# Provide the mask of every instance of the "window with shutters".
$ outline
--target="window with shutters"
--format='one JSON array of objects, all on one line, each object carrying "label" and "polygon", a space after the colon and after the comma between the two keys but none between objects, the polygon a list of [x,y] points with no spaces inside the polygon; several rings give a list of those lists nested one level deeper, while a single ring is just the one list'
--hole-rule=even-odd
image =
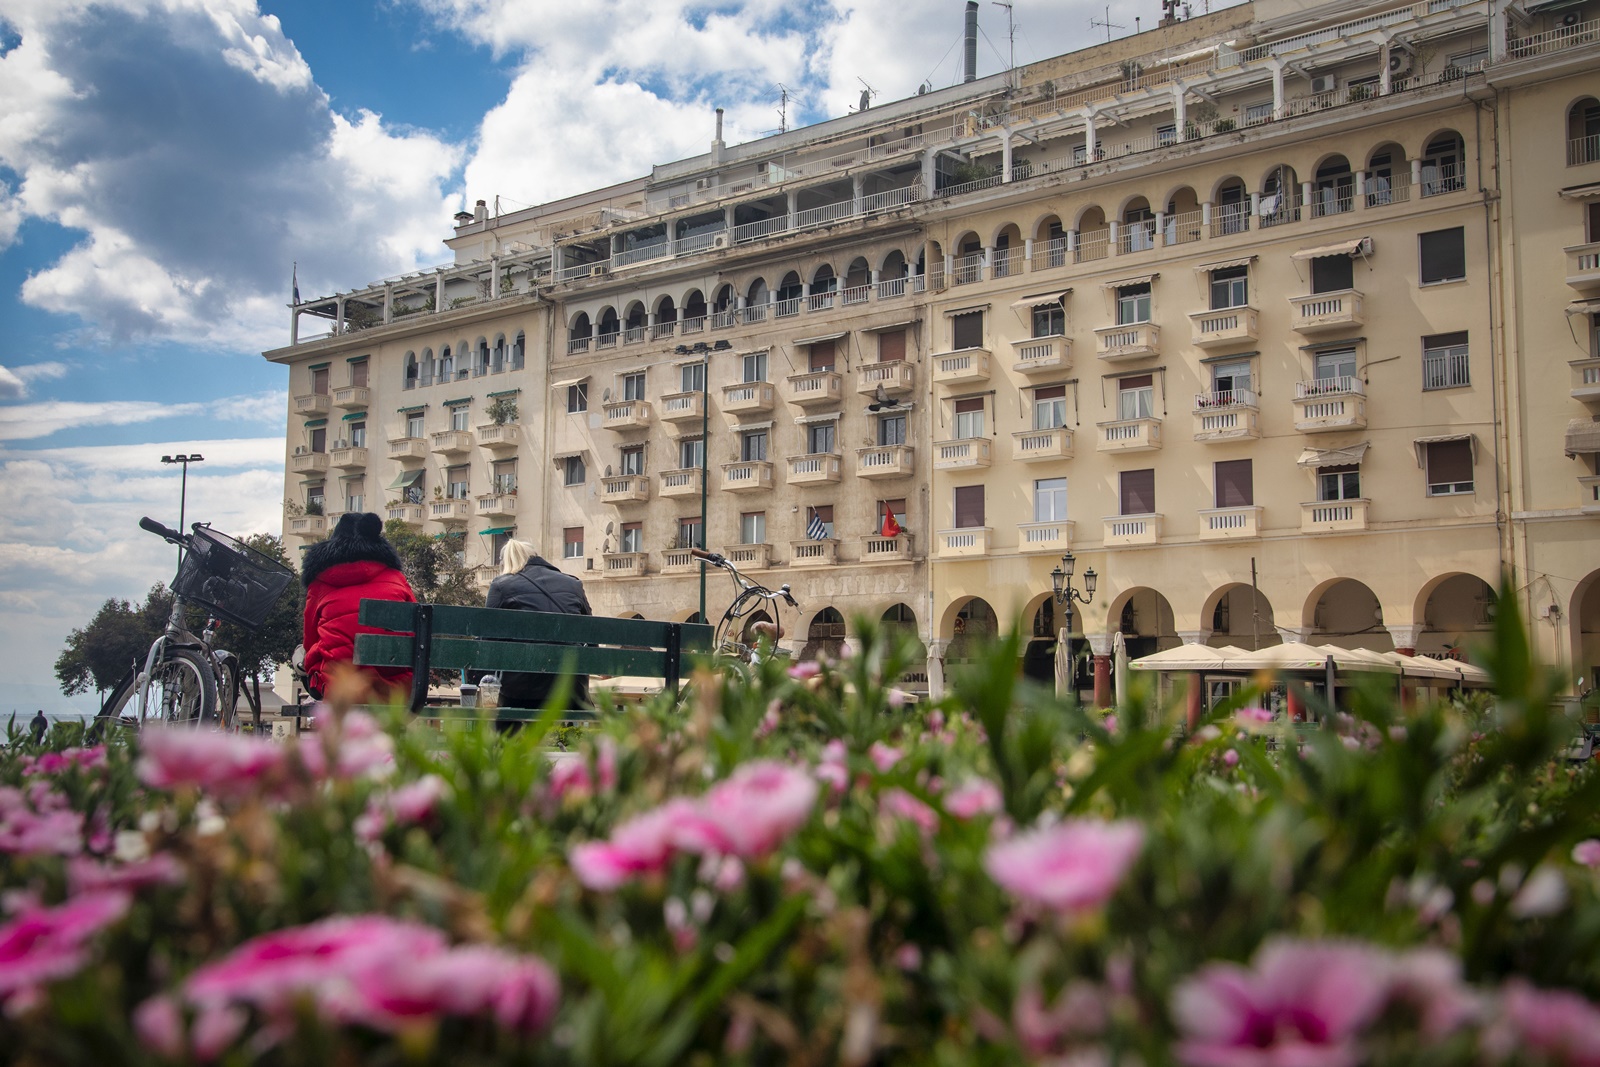
[{"label": "window with shutters", "polygon": [[306,485],[305,493],[306,497],[305,505],[307,514],[318,515],[325,514],[326,508],[325,485],[321,484]]},{"label": "window with shutters", "polygon": [[1349,255],[1338,254],[1329,256],[1321,256],[1311,260],[1312,294],[1344,291],[1353,289],[1353,260]]},{"label": "window with shutters", "polygon": [[741,514],[740,525],[741,544],[749,545],[766,543],[766,515],[764,511],[745,513]]},{"label": "window with shutters", "polygon": [[906,330],[893,330],[881,332],[878,336],[878,354],[879,362],[903,361],[906,355],[907,339]]},{"label": "window with shutters", "polygon": [[350,364],[350,386],[355,387],[367,387],[369,380],[369,361],[363,360]]},{"label": "window with shutters", "polygon": [[1151,287],[1149,283],[1117,287],[1116,319],[1117,325],[1128,325],[1146,323],[1150,321],[1151,313]]},{"label": "window with shutters", "polygon": [[642,522],[631,522],[621,525],[619,544],[619,552],[624,553],[638,553],[642,551]]},{"label": "window with shutters", "polygon": [[446,498],[454,500],[468,500],[470,489],[470,465],[460,465],[447,468],[446,473]]},{"label": "window with shutters", "polygon": [[1418,237],[1419,253],[1419,283],[1425,285],[1465,279],[1466,275],[1463,226],[1449,229],[1420,233]]},{"label": "window with shutters", "polygon": [[954,435],[956,439],[966,439],[982,437],[985,431],[984,422],[984,399],[980,397],[957,400],[954,404]]},{"label": "window with shutters", "polygon": [[584,527],[575,527],[573,528],[565,528],[563,532],[563,558],[567,559],[580,558],[584,553]]},{"label": "window with shutters", "polygon": [[1118,420],[1153,418],[1153,375],[1139,375],[1118,379]]},{"label": "window with shutters", "polygon": [[1155,493],[1155,469],[1142,469],[1119,472],[1119,514],[1125,516],[1156,514]]},{"label": "window with shutters", "polygon": [[628,476],[644,475],[645,471],[645,450],[643,445],[624,447],[620,452],[620,474]]},{"label": "window with shutters", "polygon": [[687,470],[701,467],[704,459],[704,443],[702,438],[695,437],[679,441],[679,468]]},{"label": "window with shutters", "polygon": [[984,485],[954,487],[953,494],[954,528],[959,529],[979,528],[985,526]]},{"label": "window with shutters", "polygon": [[646,400],[646,375],[642,372],[623,375],[621,383],[622,400],[627,401]]},{"label": "window with shutters", "polygon": [[327,431],[325,427],[316,427],[311,430],[310,435],[310,447],[312,452],[317,453],[322,453],[326,451]]},{"label": "window with shutters", "polygon": [[362,476],[344,480],[343,485],[345,511],[359,513],[365,511],[365,480]]},{"label": "window with shutters", "polygon": [[836,343],[831,340],[812,344],[809,351],[809,371],[815,373],[834,370],[836,363]]},{"label": "window with shutters", "polygon": [[741,460],[748,462],[761,461],[766,460],[768,451],[768,434],[766,430],[754,430],[741,433]]},{"label": "window with shutters", "polygon": [[1423,354],[1423,390],[1434,390],[1470,386],[1468,338],[1466,331],[1452,333],[1432,336],[1422,338]]},{"label": "window with shutters", "polygon": [[1220,461],[1214,463],[1214,506],[1218,508],[1253,507],[1253,491],[1252,462],[1249,458],[1240,460]]},{"label": "window with shutters", "polygon": [[1034,498],[1034,522],[1050,522],[1065,521],[1067,517],[1067,492],[1066,479],[1063,477],[1036,479]]},{"label": "window with shutters", "polygon": [[980,311],[952,315],[952,349],[957,350],[984,347],[984,313]]},{"label": "window with shutters", "polygon": [[807,448],[808,454],[822,454],[835,452],[837,443],[837,423],[833,420],[809,424],[807,428]]},{"label": "window with shutters", "polygon": [[900,445],[905,444],[907,437],[907,417],[903,416],[878,416],[877,441],[878,446]]},{"label": "window with shutters", "polygon": [[1586,243],[1600,243],[1600,201],[1592,201],[1586,205],[1585,215],[1586,231]]},{"label": "window with shutters", "polygon": [[586,480],[586,468],[582,455],[567,456],[563,461],[563,481],[565,486],[574,486],[583,484]]},{"label": "window with shutters", "polygon": [[1448,441],[1426,443],[1427,495],[1432,496],[1470,494],[1474,492],[1473,458],[1470,440],[1461,439]]},{"label": "window with shutters", "polygon": [[1065,425],[1065,385],[1039,387],[1034,390],[1033,417],[1033,429],[1054,429]]},{"label": "window with shutters", "polygon": [[1244,266],[1228,267],[1211,271],[1210,294],[1210,305],[1212,310],[1218,310],[1244,306],[1248,304],[1248,267]]},{"label": "window with shutters", "polygon": [[1318,474],[1318,501],[1333,501],[1352,500],[1361,498],[1359,465],[1341,465],[1321,468]]},{"label": "window with shutters", "polygon": [[517,461],[512,459],[493,462],[491,470],[491,482],[492,492],[496,495],[506,495],[515,493],[517,489]]},{"label": "window with shutters", "polygon": [[367,444],[367,436],[366,423],[362,421],[357,421],[348,424],[347,431],[350,448],[364,448]]},{"label": "window with shutters", "polygon": [[312,371],[312,394],[322,396],[328,395],[330,382],[329,367],[323,366]]}]

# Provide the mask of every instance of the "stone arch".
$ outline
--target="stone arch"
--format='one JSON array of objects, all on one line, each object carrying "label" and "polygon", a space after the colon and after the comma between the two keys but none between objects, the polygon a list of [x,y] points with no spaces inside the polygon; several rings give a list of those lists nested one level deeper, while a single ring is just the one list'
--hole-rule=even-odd
[{"label": "stone arch", "polygon": [[1459,190],[1465,187],[1466,148],[1463,136],[1454,129],[1442,129],[1432,134],[1422,142],[1421,163],[1422,188],[1419,195],[1426,197]]},{"label": "stone arch", "polygon": [[871,280],[871,269],[868,260],[862,256],[857,256],[849,264],[843,279],[843,288],[848,290],[861,288],[870,284]]},{"label": "stone arch", "polygon": [[609,304],[601,309],[596,318],[597,328],[597,334],[601,336],[612,335],[619,333],[621,329],[621,320],[615,308]]},{"label": "stone arch", "polygon": [[775,294],[775,299],[779,302],[798,299],[802,294],[803,283],[798,272],[791,270],[784,275],[781,283]]},{"label": "stone arch", "polygon": [[845,646],[846,624],[843,615],[829,604],[817,612],[807,625],[804,643],[797,657],[801,661],[823,658],[839,659]]},{"label": "stone arch", "polygon": [[678,315],[676,302],[670,294],[665,294],[656,299],[654,308],[655,320],[658,324],[676,322]]},{"label": "stone arch", "polygon": [[1332,644],[1347,648],[1367,648],[1376,651],[1391,651],[1394,646],[1385,624],[1381,602],[1371,588],[1357,579],[1339,577],[1319,583],[1307,598],[1302,613],[1302,629],[1306,634],[1305,641],[1309,644]]},{"label": "stone arch", "polygon": [[910,271],[909,263],[902,249],[895,248],[886,253],[881,263],[879,274],[881,280],[890,280],[907,277]]},{"label": "stone arch", "polygon": [[952,602],[946,609],[944,622],[941,627],[941,636],[948,640],[947,660],[969,659],[975,646],[995,637],[999,631],[998,617],[993,607],[981,597],[963,597]]},{"label": "stone arch", "polygon": [[755,306],[769,303],[769,290],[764,278],[759,276],[750,282],[745,291],[745,306]]},{"label": "stone arch", "polygon": [[698,288],[692,288],[684,296],[682,304],[682,311],[684,319],[693,319],[706,317],[707,311],[707,302],[702,290]]},{"label": "stone arch", "polygon": [[715,294],[710,307],[713,312],[728,311],[733,307],[736,300],[736,291],[731,283],[725,283],[715,290]]},{"label": "stone arch", "polygon": [[1567,165],[1600,161],[1600,100],[1593,95],[1586,95],[1575,100],[1568,108],[1566,114],[1566,138],[1569,146],[1567,158]]},{"label": "stone arch", "polygon": [[1102,230],[1106,228],[1106,214],[1103,208],[1096,204],[1090,204],[1081,209],[1076,215],[1072,229],[1080,233]]},{"label": "stone arch", "polygon": [[1270,647],[1282,643],[1270,601],[1257,589],[1252,610],[1251,585],[1237,582],[1218,587],[1204,601],[1200,618],[1204,627],[1210,631],[1206,643],[1212,647],[1232,646],[1246,649]]},{"label": "stone arch", "polygon": [[1176,632],[1175,615],[1170,603],[1162,593],[1148,586],[1136,586],[1120,592],[1107,606],[1106,634],[1122,632],[1129,658],[1134,659],[1176,646],[1182,642]]},{"label": "stone arch", "polygon": [[830,263],[825,262],[818,265],[812,273],[809,290],[812,295],[833,292],[839,287],[839,279]]},{"label": "stone arch", "polygon": [[1415,645],[1418,652],[1442,652],[1483,641],[1492,631],[1497,596],[1490,583],[1478,575],[1462,572],[1452,572],[1430,579],[1418,593],[1413,617],[1420,628]]},{"label": "stone arch", "polygon": [[1029,229],[1036,243],[1044,243],[1064,237],[1066,227],[1059,213],[1055,211],[1048,211],[1036,217]]},{"label": "stone arch", "polygon": [[1592,571],[1577,583],[1567,609],[1570,630],[1571,668],[1570,672],[1586,695],[1600,688],[1600,569]]},{"label": "stone arch", "polygon": [[644,303],[639,300],[633,300],[628,304],[623,327],[628,330],[641,330],[646,325],[647,315]]}]

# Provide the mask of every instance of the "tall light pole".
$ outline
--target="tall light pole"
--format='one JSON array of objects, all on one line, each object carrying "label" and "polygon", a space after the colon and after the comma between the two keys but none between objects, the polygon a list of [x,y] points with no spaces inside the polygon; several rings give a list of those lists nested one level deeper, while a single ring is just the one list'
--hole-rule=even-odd
[{"label": "tall light pole", "polygon": [[1069,551],[1061,557],[1060,563],[1051,573],[1054,601],[1064,607],[1066,650],[1069,677],[1068,686],[1070,692],[1076,692],[1070,641],[1073,611],[1072,604],[1076,601],[1086,606],[1091,603],[1096,589],[1098,576],[1092,566],[1083,573],[1084,592],[1071,587],[1076,557]]},{"label": "tall light pole", "polygon": [[[710,354],[709,350],[702,365],[702,415],[701,460],[701,499],[699,537],[701,551],[707,550],[707,525],[709,470],[709,375]],[[703,625],[709,621],[706,612],[707,563],[701,559],[699,570],[699,607],[700,621]]]},{"label": "tall light pole", "polygon": [[[185,521],[187,469],[190,463],[198,463],[203,461],[204,457],[198,453],[161,456],[161,462],[168,465],[175,464],[182,464],[180,495],[180,517],[178,527],[180,533],[184,532]],[[179,549],[179,562],[181,566],[183,551],[181,543]]]}]

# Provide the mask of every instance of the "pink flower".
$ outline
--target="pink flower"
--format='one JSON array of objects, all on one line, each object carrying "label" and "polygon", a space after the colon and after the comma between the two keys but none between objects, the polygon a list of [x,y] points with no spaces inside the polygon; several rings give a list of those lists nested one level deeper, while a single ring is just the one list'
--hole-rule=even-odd
[{"label": "pink flower", "polygon": [[829,786],[832,795],[837,796],[845,792],[849,784],[849,773],[847,767],[841,764],[829,763],[820,763],[813,772],[816,778]]},{"label": "pink flower", "polygon": [[88,962],[88,940],[123,917],[132,902],[126,893],[102,892],[82,895],[55,907],[25,906],[12,921],[0,927],[0,1001],[33,998],[42,986],[75,973]]},{"label": "pink flower", "polygon": [[1477,1017],[1481,1008],[1479,996],[1462,982],[1460,959],[1443,950],[1435,948],[1418,948],[1407,951],[1394,959],[1391,976],[1390,995],[1393,999],[1407,1003],[1415,1009],[1420,1019],[1421,1033],[1429,1040],[1436,1041],[1446,1037]]},{"label": "pink flower", "polygon": [[168,1059],[179,1059],[185,1054],[184,1024],[181,1010],[176,1000],[164,994],[147,999],[134,1010],[132,1022],[135,1034],[145,1048]]},{"label": "pink flower", "polygon": [[67,870],[68,885],[74,894],[111,890],[134,891],[158,885],[180,885],[185,879],[185,872],[181,863],[170,854],[160,853],[141,861],[117,864],[103,864],[89,858],[76,857],[68,861]]},{"label": "pink flower", "polygon": [[813,660],[797,663],[787,669],[788,676],[797,680],[806,680],[817,676],[821,673],[822,667],[821,663]]},{"label": "pink flower", "polygon": [[930,806],[899,787],[885,790],[880,799],[881,810],[890,815],[913,823],[925,834],[932,834],[937,831],[939,824],[938,814]]},{"label": "pink flower", "polygon": [[1239,763],[1240,757],[1237,750],[1231,748],[1224,751],[1222,758],[1222,762],[1229,768],[1235,767]]},{"label": "pink flower", "polygon": [[439,776],[430,774],[390,792],[375,795],[369,799],[367,810],[356,822],[355,828],[358,838],[368,843],[378,840],[390,825],[406,826],[420,824],[430,816],[438,802],[451,793],[448,784]]},{"label": "pink flower", "polygon": [[1385,953],[1365,944],[1277,939],[1258,950],[1252,970],[1233,963],[1211,963],[1180,984],[1174,993],[1173,1014],[1183,1038],[1175,1050],[1179,1061],[1192,1067],[1353,1067],[1365,1059],[1359,1040],[1362,1031],[1382,1010],[1389,993],[1389,961]]},{"label": "pink flower", "polygon": [[583,843],[570,850],[569,862],[578,880],[588,888],[600,890],[614,889],[638,874],[661,871],[670,860],[674,849],[674,836],[685,822],[698,822],[698,809],[692,800],[678,799],[618,825],[608,841]]},{"label": "pink flower", "polygon": [[204,1005],[196,1016],[192,1031],[192,1040],[195,1056],[200,1062],[210,1062],[220,1057],[223,1052],[236,1041],[243,1032],[248,1021],[247,1013],[237,1006],[218,1004]]},{"label": "pink flower", "polygon": [[1235,723],[1246,729],[1250,729],[1268,725],[1274,721],[1274,716],[1272,712],[1266,709],[1258,707],[1244,707],[1236,710],[1234,714]]},{"label": "pink flower", "polygon": [[1545,1054],[1550,1062],[1582,1067],[1600,1066],[1600,1009],[1579,994],[1564,990],[1538,989],[1519,979],[1512,979],[1503,987],[1500,1003],[1501,1018],[1484,1034],[1483,1043],[1486,1050],[1501,1059],[1533,1052]]},{"label": "pink flower", "polygon": [[558,801],[563,800],[568,794],[588,793],[592,791],[592,780],[586,763],[581,757],[574,755],[562,755],[555,758],[551,768],[548,786],[548,792],[550,799]]},{"label": "pink flower", "polygon": [[17,788],[0,786],[0,852],[21,855],[76,855],[83,850],[83,817],[72,809],[66,797],[54,791],[44,781],[37,781],[30,786],[26,794]]},{"label": "pink flower", "polygon": [[1088,982],[1074,981],[1061,990],[1053,1004],[1046,1007],[1042,993],[1035,981],[1028,981],[1019,991],[1013,1007],[1013,1027],[1018,1041],[1031,1056],[1043,1057],[1059,1053],[1070,1039],[1092,1037],[1102,1033],[1106,1024],[1106,1010],[1100,992]]},{"label": "pink flower", "polygon": [[597,742],[595,752],[596,777],[599,791],[610,793],[616,790],[618,783],[618,748],[616,740],[608,735],[600,738]]},{"label": "pink flower", "polygon": [[915,972],[921,969],[923,962],[923,953],[916,943],[906,942],[897,947],[893,955],[894,965],[905,972]]},{"label": "pink flower", "polygon": [[382,777],[393,769],[393,742],[376,718],[366,712],[350,711],[339,720],[337,726],[327,731],[301,736],[299,752],[302,762],[312,777],[320,779],[330,777],[343,780],[365,777]]},{"label": "pink flower", "polygon": [[1099,906],[1108,900],[1142,849],[1143,829],[1133,821],[1104,822],[1090,819],[1070,819],[1049,827],[1037,829],[989,846],[984,857],[985,869],[997,883],[1019,899],[1059,911],[1078,910]]},{"label": "pink flower", "polygon": [[1572,858],[1574,862],[1592,868],[1600,867],[1600,839],[1591,838],[1580,842],[1573,847]]},{"label": "pink flower", "polygon": [[810,819],[819,790],[816,781],[802,770],[769,760],[760,760],[740,765],[729,777],[713,787],[698,803],[699,818],[686,823],[678,837],[679,846],[689,851],[715,851],[748,859],[766,856]]},{"label": "pink flower", "polygon": [[880,742],[875,742],[869,747],[868,754],[869,758],[880,773],[886,773],[901,759],[903,754],[901,750],[884,744]]},{"label": "pink flower", "polygon": [[527,1033],[542,1029],[553,1015],[559,1000],[559,983],[553,971],[543,961],[531,956],[518,956],[492,946],[464,946],[397,965],[398,960],[367,959],[349,974],[349,988],[334,1004],[343,1021],[357,1022],[382,1031],[396,1031],[415,1019],[447,1015],[467,1017],[492,1014],[502,1028]]},{"label": "pink flower", "polygon": [[141,755],[137,770],[141,781],[151,788],[165,790],[193,788],[222,797],[240,797],[254,794],[283,777],[286,764],[286,748],[251,736],[178,729],[155,728],[144,731],[140,739]]},{"label": "pink flower", "polygon": [[76,767],[91,769],[103,766],[106,761],[104,744],[98,746],[69,748],[56,752],[49,752],[36,756],[23,756],[20,766],[25,775],[40,774],[56,774]]},{"label": "pink flower", "polygon": [[999,789],[993,782],[981,777],[974,777],[967,780],[946,794],[943,801],[945,810],[958,819],[969,820],[983,814],[995,814],[1002,810],[1003,799]]}]

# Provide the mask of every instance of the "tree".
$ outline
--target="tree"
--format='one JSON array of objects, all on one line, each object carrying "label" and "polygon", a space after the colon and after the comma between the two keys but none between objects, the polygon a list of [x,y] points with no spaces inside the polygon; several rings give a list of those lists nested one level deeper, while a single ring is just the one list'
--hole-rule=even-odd
[{"label": "tree", "polygon": [[114,687],[134,663],[142,663],[150,646],[163,630],[171,611],[173,595],[163,583],[157,583],[149,592],[144,603],[136,608],[127,600],[107,599],[85,627],[73,630],[68,636],[66,647],[55,662],[55,671],[63,693],[69,696],[93,691],[102,694]]},{"label": "tree", "polygon": [[[279,597],[261,626],[252,630],[227,621],[220,627],[215,645],[238,655],[242,675],[247,678],[268,679],[277,664],[288,663],[303,634],[304,590],[297,578]],[[262,533],[242,539],[243,544],[294,570],[294,566],[281,539],[272,534]]]},{"label": "tree", "polygon": [[385,535],[400,556],[404,573],[419,601],[427,603],[463,606],[481,605],[483,597],[478,588],[474,572],[464,564],[463,551],[465,534],[448,533],[435,536],[419,533],[404,523],[392,520],[385,525]]}]

